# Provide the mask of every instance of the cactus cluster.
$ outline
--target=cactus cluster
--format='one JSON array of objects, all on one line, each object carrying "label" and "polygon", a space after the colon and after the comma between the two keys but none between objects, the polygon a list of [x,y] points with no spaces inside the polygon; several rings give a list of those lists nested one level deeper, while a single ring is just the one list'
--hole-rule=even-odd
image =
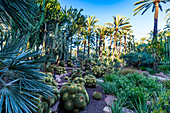
[{"label": "cactus cluster", "polygon": [[85,85],[86,81],[81,77],[77,77],[71,82],[73,83],[83,85]]},{"label": "cactus cluster", "polygon": [[72,60],[68,60],[67,63],[67,67],[73,67],[74,66],[72,62],[70,61]]},{"label": "cactus cluster", "polygon": [[72,81],[73,80],[77,77],[82,77],[83,73],[84,72],[80,69],[75,69],[71,72],[73,73],[71,76]]},{"label": "cactus cluster", "polygon": [[66,68],[65,67],[57,66],[59,67],[54,67],[54,71],[56,71],[56,74],[60,74],[59,75],[67,73],[66,72]]},{"label": "cactus cluster", "polygon": [[97,78],[96,80],[95,76],[91,75],[87,75],[84,77],[85,81],[85,85],[88,87],[97,87]]},{"label": "cactus cluster", "polygon": [[53,68],[49,66],[50,67],[46,67],[45,70],[47,72],[52,72],[53,74],[54,70]]},{"label": "cactus cluster", "polygon": [[101,100],[102,98],[102,94],[99,92],[95,91],[93,94],[93,98],[97,100]]},{"label": "cactus cluster", "polygon": [[37,99],[33,99],[37,102],[36,111],[35,113],[51,113],[51,106],[55,104],[60,97],[60,94],[57,87],[57,82],[54,80],[53,75],[52,73],[47,73],[46,76],[48,77],[44,77],[44,78],[43,82],[51,86],[53,90],[54,91],[50,93],[53,93],[53,96],[46,97],[46,98],[40,95],[39,96]]},{"label": "cactus cluster", "polygon": [[89,101],[89,96],[84,86],[79,84],[69,83],[67,83],[63,85],[60,91],[61,97],[61,101],[63,102],[65,110],[68,111],[73,112],[77,112],[82,109],[85,109],[90,100]]},{"label": "cactus cluster", "polygon": [[99,66],[94,66],[92,69],[94,75],[98,77],[100,77],[104,75],[106,71],[107,70],[105,66],[101,65]]},{"label": "cactus cluster", "polygon": [[91,65],[94,66],[96,65],[96,62],[95,61],[91,61]]}]

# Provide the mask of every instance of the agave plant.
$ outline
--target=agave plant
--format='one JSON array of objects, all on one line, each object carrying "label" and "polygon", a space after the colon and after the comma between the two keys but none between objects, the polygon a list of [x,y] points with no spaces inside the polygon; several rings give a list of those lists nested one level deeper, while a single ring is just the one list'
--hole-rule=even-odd
[{"label": "agave plant", "polygon": [[1,35],[0,40],[1,38],[0,47],[0,112],[17,113],[30,113],[34,111],[36,112],[35,110],[37,104],[35,100],[41,95],[41,96],[46,97],[53,96],[53,89],[49,86],[45,84],[42,83],[43,79],[45,76],[44,74],[39,72],[38,68],[40,64],[50,60],[48,60],[48,56],[39,57],[39,58],[31,60],[27,60],[30,58],[28,57],[34,57],[42,53],[38,51],[26,51],[24,44],[25,44],[24,40],[28,37],[27,33],[18,32],[20,33],[14,32],[9,32],[8,35]]}]

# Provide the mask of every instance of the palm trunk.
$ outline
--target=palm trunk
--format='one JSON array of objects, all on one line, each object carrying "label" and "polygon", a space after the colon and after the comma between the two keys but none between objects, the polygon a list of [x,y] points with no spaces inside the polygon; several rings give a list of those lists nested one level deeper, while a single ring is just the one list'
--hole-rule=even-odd
[{"label": "palm trunk", "polygon": [[42,56],[46,55],[45,54],[45,41],[47,34],[47,23],[45,23],[44,35],[43,40],[43,48],[42,52],[43,52]]},{"label": "palm trunk", "polygon": [[112,35],[110,35],[110,44],[109,53],[110,55],[109,56],[111,57],[111,51],[112,39]]},{"label": "palm trunk", "polygon": [[124,37],[124,44],[125,54],[126,52],[126,48],[127,50],[126,45],[126,34]]},{"label": "palm trunk", "polygon": [[103,36],[103,52],[105,52],[105,38]]},{"label": "palm trunk", "polygon": [[96,35],[96,56],[98,53],[98,35]]},{"label": "palm trunk", "polygon": [[71,42],[70,53],[70,59],[71,61],[72,53],[72,36],[71,38]]},{"label": "palm trunk", "polygon": [[116,41],[118,29],[116,27],[116,31],[114,37],[114,48],[113,53],[115,51],[116,47]]},{"label": "palm trunk", "polygon": [[121,48],[122,40],[120,40],[119,51],[120,54],[121,52]]},{"label": "palm trunk", "polygon": [[79,30],[78,32],[78,38],[77,51],[77,58],[79,58]]},{"label": "palm trunk", "polygon": [[157,34],[158,20],[158,16],[159,6],[159,2],[155,2],[155,10],[154,21],[154,25],[153,36],[153,40],[156,41],[157,41]]},{"label": "palm trunk", "polygon": [[101,48],[102,44],[102,36],[100,36],[100,37],[99,50],[100,59],[102,62],[102,46]]},{"label": "palm trunk", "polygon": [[85,51],[86,41],[85,39],[83,45],[84,43],[84,54],[85,56]]}]

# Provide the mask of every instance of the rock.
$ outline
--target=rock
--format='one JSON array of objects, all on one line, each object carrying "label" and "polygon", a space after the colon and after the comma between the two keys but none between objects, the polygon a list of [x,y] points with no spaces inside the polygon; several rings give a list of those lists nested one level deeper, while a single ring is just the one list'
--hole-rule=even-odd
[{"label": "rock", "polygon": [[107,95],[107,98],[105,98],[105,101],[107,105],[111,106],[111,102],[115,100],[117,100],[116,96],[111,95]]},{"label": "rock", "polygon": [[123,107],[122,109],[123,113],[135,113],[135,112],[131,110],[126,108],[127,107]]},{"label": "rock", "polygon": [[103,83],[104,81],[100,79],[97,79],[98,82]]},{"label": "rock", "polygon": [[56,104],[53,105],[51,109],[52,109],[52,112],[57,112],[59,103],[61,102],[59,101],[57,101]]},{"label": "rock", "polygon": [[112,112],[110,107],[107,106],[102,110],[106,113],[111,113]]}]

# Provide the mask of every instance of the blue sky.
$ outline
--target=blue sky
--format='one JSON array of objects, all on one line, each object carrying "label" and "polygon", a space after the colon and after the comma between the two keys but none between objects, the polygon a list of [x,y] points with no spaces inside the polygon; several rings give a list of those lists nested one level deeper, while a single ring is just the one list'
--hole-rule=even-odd
[{"label": "blue sky", "polygon": [[[136,6],[132,5],[136,2],[140,0],[59,0],[60,3],[62,7],[66,7],[65,6],[69,8],[71,5],[73,8],[82,9],[80,8],[84,9],[83,14],[90,15],[95,15],[97,20],[98,18],[100,21],[96,24],[100,25],[104,25],[104,23],[113,22],[113,18],[111,17],[118,15],[124,15],[129,18],[130,18],[130,23],[133,27],[132,28],[134,36],[135,34],[135,39],[139,40],[140,38],[145,37],[147,36],[147,32],[148,34],[153,28],[154,13],[151,12],[152,8],[151,8],[143,15],[140,14],[142,13],[139,13],[135,16],[133,16],[133,10]],[[159,29],[163,29],[163,28],[165,24],[164,18],[166,14],[163,11],[162,13],[159,9],[158,26]],[[170,6],[170,3],[166,3],[168,4],[162,4],[163,10],[164,10],[170,7],[167,6]]]}]

